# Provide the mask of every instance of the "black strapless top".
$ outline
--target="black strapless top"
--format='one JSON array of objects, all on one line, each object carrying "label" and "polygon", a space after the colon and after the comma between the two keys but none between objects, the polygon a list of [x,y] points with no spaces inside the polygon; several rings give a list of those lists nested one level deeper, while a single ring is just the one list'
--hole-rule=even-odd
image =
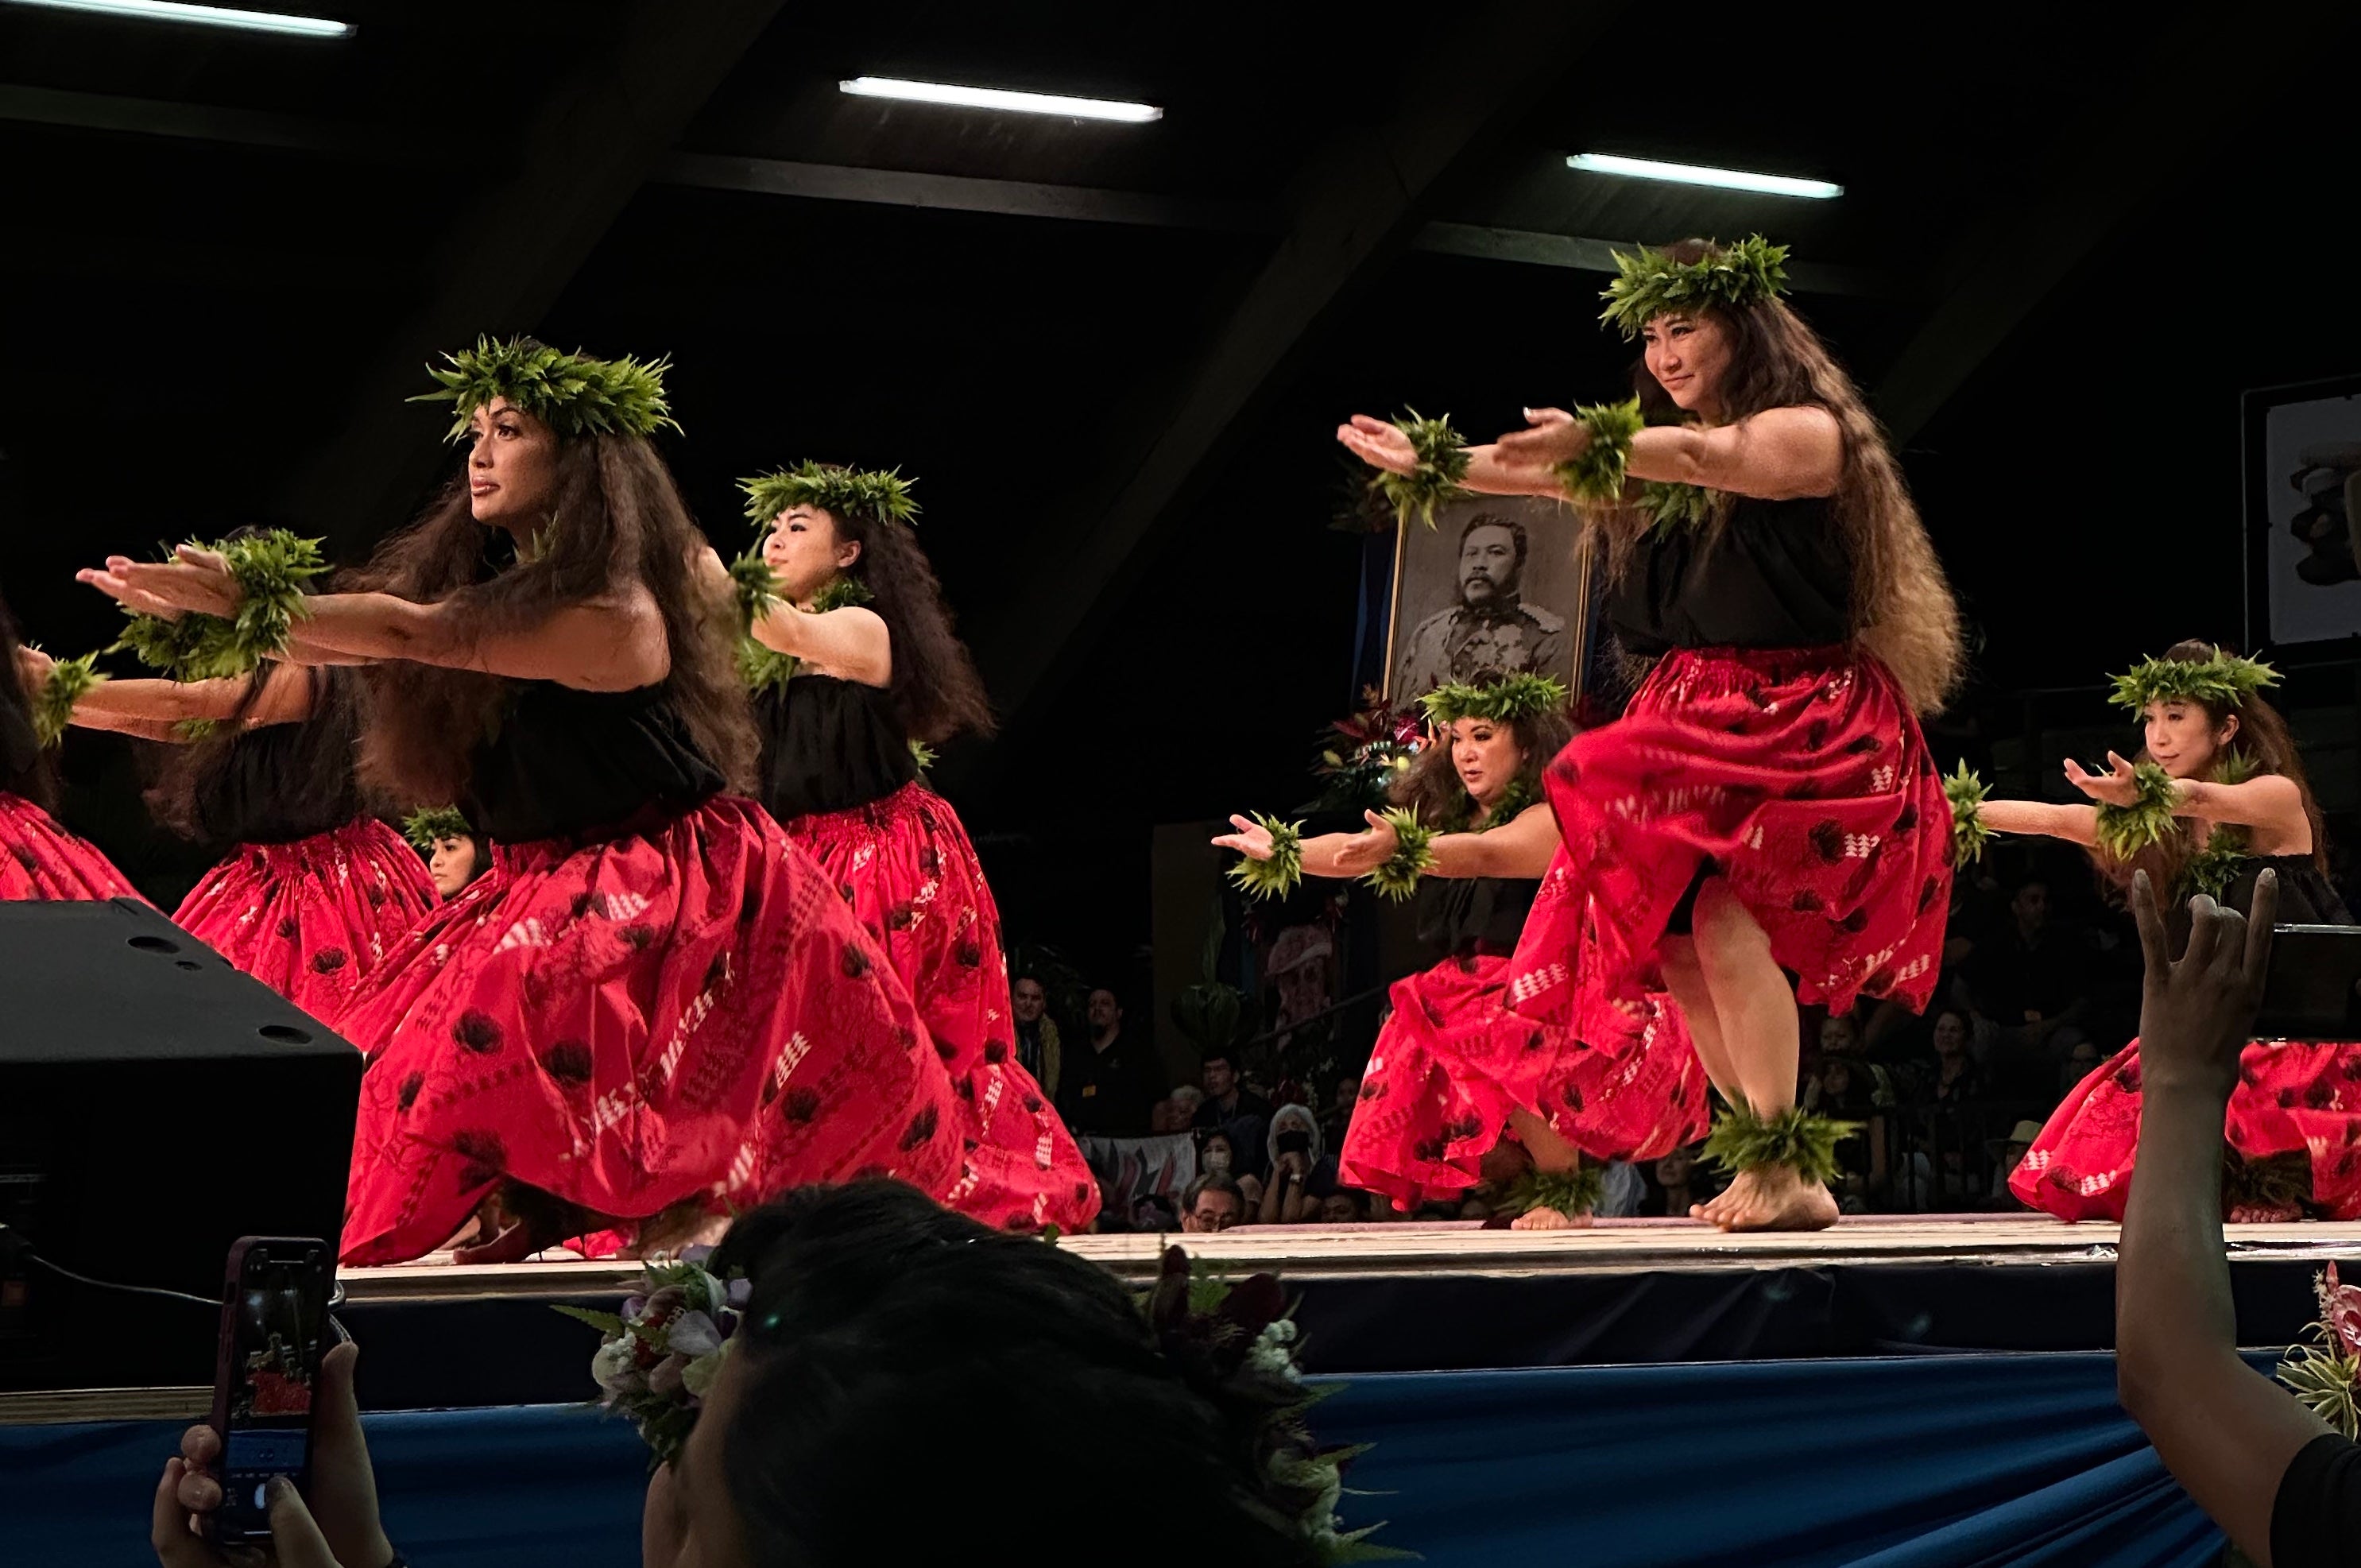
[{"label": "black strapless top", "polygon": [[2352,925],[2350,914],[2333,885],[2322,875],[2311,855],[2256,857],[2243,863],[2237,875],[2224,891],[2222,902],[2244,914],[2250,914],[2256,885],[2263,869],[2277,870],[2279,890],[2276,921],[2279,925]]},{"label": "black strapless top", "polygon": [[1604,608],[1608,622],[1630,652],[1649,658],[1680,647],[1791,648],[1828,646],[1850,640],[1851,564],[1827,497],[1775,501],[1740,497],[1717,536],[1704,525],[1662,528],[1636,548],[1625,575],[1609,589]]},{"label": "black strapless top", "polygon": [[1439,959],[1482,954],[1507,956],[1514,949],[1540,885],[1539,879],[1427,877],[1421,882],[1415,899],[1418,937]]},{"label": "black strapless top", "polygon": [[680,715],[655,685],[619,693],[587,692],[547,682],[519,682],[495,734],[474,753],[467,812],[474,828],[495,840],[522,842],[556,838],[598,838],[652,812],[677,817],[719,792],[725,783],[717,766],[698,750]]},{"label": "black strapless top", "polygon": [[314,715],[305,720],[245,730],[225,740],[225,753],[208,762],[194,792],[192,825],[200,840],[214,845],[290,842],[338,828],[363,815],[354,754],[359,736],[349,685],[357,677],[350,668],[321,668],[309,671]]},{"label": "black strapless top", "polygon": [[38,740],[28,718],[15,703],[0,699],[0,792],[31,795],[42,759]]},{"label": "black strapless top", "polygon": [[799,675],[763,693],[756,701],[756,721],[761,734],[760,803],[781,822],[809,814],[851,809],[887,796],[917,778],[917,766],[885,689],[831,676]]}]

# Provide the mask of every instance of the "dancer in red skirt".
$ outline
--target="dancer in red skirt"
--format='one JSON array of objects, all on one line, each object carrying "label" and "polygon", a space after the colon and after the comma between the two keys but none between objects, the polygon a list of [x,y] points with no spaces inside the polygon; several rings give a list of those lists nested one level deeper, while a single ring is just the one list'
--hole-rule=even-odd
[{"label": "dancer in red skirt", "polygon": [[753,577],[763,601],[749,604],[752,649],[746,660],[762,740],[759,801],[818,861],[907,986],[962,1102],[961,1135],[975,1144],[955,1200],[1076,1231],[1095,1216],[1097,1188],[1049,1096],[1016,1059],[1010,986],[996,907],[970,839],[951,805],[922,783],[912,743],[937,744],[961,731],[988,736],[994,726],[988,700],[913,528],[917,507],[898,476],[811,464],[744,482],[769,578]]},{"label": "dancer in red skirt", "polygon": [[12,612],[0,598],[0,900],[102,900],[137,894],[97,849],[60,827],[48,813],[56,799],[56,779],[37,729],[31,694],[43,690],[50,676],[49,660],[19,643]]},{"label": "dancer in red skirt", "polygon": [[[1509,1190],[1518,1229],[1552,1229],[1587,1223],[1598,1198],[1598,1175],[1581,1157],[1656,1158],[1705,1132],[1706,1082],[1693,1055],[1647,1049],[1653,1010],[1614,1014],[1579,1044],[1554,1042],[1556,1030],[1508,1010],[1512,953],[1560,837],[1541,781],[1543,764],[1569,740],[1562,682],[1522,675],[1442,688],[1422,699],[1438,731],[1391,790],[1396,811],[1367,814],[1367,830],[1300,839],[1293,825],[1234,816],[1236,832],[1213,840],[1249,857],[1233,875],[1256,893],[1284,894],[1299,874],[1370,878],[1399,890],[1400,875],[1416,876],[1420,937],[1440,961],[1393,984],[1390,1013],[1369,1059],[1339,1161],[1339,1178],[1410,1210],[1489,1179]],[[1670,1084],[1631,1087],[1663,1071],[1675,1075]],[[1630,1124],[1575,1113],[1595,1106]]]},{"label": "dancer in red skirt", "polygon": [[1961,659],[1957,609],[1886,443],[1853,384],[1783,301],[1784,249],[1752,239],[1727,248],[1695,241],[1621,258],[1606,316],[1645,343],[1637,399],[1620,405],[1530,413],[1530,429],[1466,450],[1445,428],[1357,418],[1338,433],[1408,509],[1455,488],[1574,498],[1610,576],[1608,620],[1629,652],[1657,661],[1620,720],[1577,737],[1544,774],[1564,843],[1537,898],[1511,970],[1510,1005],[1545,1022],[1571,1024],[1604,1006],[1636,1006],[1661,984],[1678,1001],[1656,1048],[1695,1053],[1730,1105],[1708,1148],[1737,1176],[1698,1215],[1728,1229],[1818,1228],[1839,1213],[1826,1183],[1840,1128],[1795,1107],[1799,1001],[1842,1010],[1864,993],[1923,1007],[1934,983],[1950,875],[1949,806],[1914,714],[1940,705]]},{"label": "dancer in red skirt", "polygon": [[74,706],[71,722],[170,744],[175,752],[148,797],[160,821],[183,836],[231,850],[187,895],[172,918],[231,962],[323,1022],[335,1023],[357,986],[423,918],[436,898],[417,856],[395,829],[365,811],[352,755],[360,730],[360,675],[351,669],[275,664],[258,676],[201,681],[109,680],[91,687]]},{"label": "dancer in red skirt", "polygon": [[[649,436],[670,422],[658,365],[590,359],[522,341],[478,344],[438,373],[471,446],[465,472],[420,522],[382,545],[357,591],[312,596],[286,652],[296,657],[368,661],[376,690],[361,752],[364,780],[401,799],[467,802],[468,818],[495,841],[495,868],[431,916],[356,997],[340,1027],[368,1052],[343,1247],[348,1262],[395,1263],[442,1246],[496,1190],[518,1222],[470,1257],[497,1262],[602,1226],[635,1231],[642,1244],[800,1183],[887,1172],[943,1198],[962,1179],[958,1099],[906,992],[826,878],[757,806],[721,793],[728,780],[751,777],[756,746],[721,603],[698,579],[706,548]],[[238,596],[219,558],[187,550],[168,565],[116,559],[83,577],[134,608],[229,613]]]},{"label": "dancer in red skirt", "polygon": [[[2067,776],[2095,806],[1990,800],[1980,810],[1987,828],[2059,838],[2088,847],[2103,876],[2122,889],[2142,870],[2160,891],[2176,944],[2186,938],[2188,900],[2202,894],[2246,914],[2263,870],[2277,872],[2279,922],[2346,925],[2351,918],[2327,879],[2323,822],[2285,720],[2259,693],[2279,677],[2268,666],[2192,640],[2115,679],[2114,700],[2141,716],[2146,748],[2134,762],[2110,752],[2107,772],[2092,773],[2070,759]],[[2225,1123],[2224,1209],[2231,1220],[2361,1219],[2361,1043],[2258,1042],[2247,1046]],[[2010,1180],[2011,1190],[2025,1202],[2065,1220],[2123,1218],[2135,1162],[2142,1089],[2137,1040],[2085,1077],[2054,1113]]]}]

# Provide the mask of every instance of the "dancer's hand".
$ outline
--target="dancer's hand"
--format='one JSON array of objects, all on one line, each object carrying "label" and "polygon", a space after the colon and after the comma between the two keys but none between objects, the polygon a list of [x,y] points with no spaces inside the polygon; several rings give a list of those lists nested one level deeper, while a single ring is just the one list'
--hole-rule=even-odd
[{"label": "dancer's hand", "polygon": [[[280,1541],[281,1568],[311,1568],[317,1563],[335,1568],[381,1568],[395,1553],[382,1529],[373,1474],[352,1383],[358,1346],[345,1343],[330,1350],[322,1359],[315,1396],[309,1508],[302,1498],[272,1507],[274,1531]],[[166,1484],[159,1488],[153,1543],[165,1568],[209,1568],[224,1560],[195,1531],[192,1516],[208,1516],[222,1505],[222,1486],[208,1471],[221,1457],[222,1438],[208,1423],[185,1431],[180,1457],[167,1466]],[[317,1557],[294,1555],[280,1518],[288,1508],[326,1541]]]},{"label": "dancer's hand", "polygon": [[76,577],[135,611],[173,619],[187,611],[227,618],[235,616],[242,600],[241,591],[219,554],[183,545],[170,563],[138,562],[124,555],[110,556],[104,569],[83,569]]},{"label": "dancer's hand", "polygon": [[2241,1056],[2260,1003],[2279,896],[2276,872],[2267,868],[2257,880],[2250,918],[2202,895],[2190,901],[2191,928],[2187,948],[2178,963],[2170,959],[2166,930],[2147,873],[2136,872],[2131,899],[2145,960],[2139,1044],[2145,1082],[2151,1091],[2192,1088],[2226,1102],[2238,1079]]},{"label": "dancer's hand", "polygon": [[1399,849],[1399,838],[1392,825],[1375,810],[1364,811],[1368,827],[1358,833],[1337,836],[1334,875],[1346,878],[1363,875],[1377,869],[1393,857]]},{"label": "dancer's hand", "polygon": [[1590,444],[1587,428],[1576,422],[1569,412],[1555,408],[1523,410],[1529,428],[1502,434],[1494,444],[1499,458],[1504,465],[1547,469],[1578,456]]},{"label": "dancer's hand", "polygon": [[2064,768],[2069,781],[2092,799],[2103,804],[2127,806],[2136,804],[2138,796],[2137,783],[2133,764],[2111,750],[2107,754],[2109,772],[2102,774],[2087,772],[2072,758],[2066,759]]},{"label": "dancer's hand", "polygon": [[23,687],[28,694],[38,692],[47,683],[54,667],[55,660],[44,652],[20,643],[17,652],[17,676]]},{"label": "dancer's hand", "polygon": [[1337,440],[1371,466],[1404,476],[1413,473],[1417,465],[1416,453],[1408,436],[1391,422],[1363,415],[1355,415],[1348,423],[1337,427]]},{"label": "dancer's hand", "polygon": [[1240,815],[1233,815],[1229,820],[1239,830],[1235,833],[1216,836],[1210,841],[1214,847],[1235,850],[1257,861],[1267,861],[1275,854],[1274,841],[1268,829]]}]

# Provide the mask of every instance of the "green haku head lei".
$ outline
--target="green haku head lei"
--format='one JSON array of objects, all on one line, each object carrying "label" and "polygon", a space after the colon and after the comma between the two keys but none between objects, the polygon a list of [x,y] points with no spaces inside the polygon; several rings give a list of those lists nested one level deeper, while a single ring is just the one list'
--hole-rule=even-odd
[{"label": "green haku head lei", "polygon": [[1564,708],[1569,697],[1565,685],[1555,677],[1517,673],[1486,684],[1454,683],[1438,687],[1419,699],[1431,723],[1446,726],[1463,718],[1479,718],[1505,724]]},{"label": "green haku head lei", "polygon": [[498,342],[480,334],[474,347],[445,354],[446,367],[428,369],[442,389],[408,399],[412,402],[450,401],[456,414],[445,439],[456,442],[467,436],[474,412],[499,398],[533,416],[567,440],[602,433],[647,437],[661,429],[681,429],[671,416],[662,380],[672,366],[668,356],[647,362],[630,356],[610,360],[562,352],[526,336]]},{"label": "green haku head lei", "polygon": [[473,830],[464,815],[456,807],[445,806],[419,808],[404,819],[402,829],[406,839],[422,851],[431,851],[435,843],[443,839],[473,837]]},{"label": "green haku head lei", "polygon": [[2277,685],[2280,678],[2275,668],[2260,661],[2232,655],[2217,647],[2210,659],[2200,661],[2150,658],[2114,679],[2110,701],[2138,714],[2156,702],[2191,701],[2224,708],[2241,707],[2261,689]]},{"label": "green haku head lei", "polygon": [[1637,339],[1648,321],[1669,311],[1690,314],[1712,306],[1738,310],[1786,292],[1785,263],[1789,247],[1771,244],[1758,234],[1728,247],[1715,246],[1711,253],[1697,262],[1679,262],[1667,252],[1642,247],[1635,253],[1616,253],[1618,277],[1600,295],[1609,302],[1600,318],[1616,325],[1627,341]]},{"label": "green haku head lei", "polygon": [[902,478],[896,471],[861,471],[807,460],[795,467],[740,480],[740,487],[748,498],[747,515],[759,530],[767,531],[783,511],[798,505],[824,510],[834,516],[856,516],[868,521],[914,525],[920,509],[910,492],[914,481]]}]

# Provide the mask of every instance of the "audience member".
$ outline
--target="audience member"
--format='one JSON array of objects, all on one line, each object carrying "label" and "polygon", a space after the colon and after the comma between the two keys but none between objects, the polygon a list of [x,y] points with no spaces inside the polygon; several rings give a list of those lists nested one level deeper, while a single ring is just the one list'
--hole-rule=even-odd
[{"label": "audience member", "polygon": [[1938,1104],[1959,1104],[1984,1099],[1987,1092],[1985,1078],[1971,1054],[1971,1028],[1970,1019],[1956,1009],[1945,1008],[1937,1014],[1930,1035],[1936,1061],[1926,1085],[1926,1098]]},{"label": "audience member", "polygon": [[1159,1097],[1154,1086],[1161,1073],[1155,1064],[1152,1042],[1123,1035],[1123,1009],[1112,990],[1100,987],[1090,993],[1086,1009],[1090,1036],[1085,1048],[1065,1053],[1057,1104],[1069,1127],[1077,1134],[1118,1137],[1140,1137],[1149,1130],[1153,1105]]},{"label": "audience member", "polygon": [[1056,1020],[1049,1015],[1046,988],[1038,978],[1022,974],[1012,983],[1012,1006],[1016,1027],[1016,1047],[1020,1064],[1039,1083],[1049,1086],[1054,1095],[1060,1083],[1062,1055],[1060,1036]]},{"label": "audience member", "polygon": [[1280,1106],[1271,1116],[1268,1136],[1268,1178],[1259,1205],[1259,1222],[1266,1223],[1297,1223],[1312,1219],[1320,1201],[1313,1192],[1316,1175],[1323,1190],[1334,1185],[1333,1168],[1323,1170],[1318,1118],[1309,1108],[1296,1103]]},{"label": "audience member", "polygon": [[2223,1236],[2221,1182],[2224,1119],[2259,1003],[2279,895],[2275,872],[2265,871],[2254,896],[2252,922],[2206,898],[2192,900],[2185,956],[2171,962],[2164,922],[2145,872],[2136,877],[2131,896],[2147,966],[2140,1024],[2144,1097],[2136,1166],[2118,1250],[2116,1325],[2119,1396],[2168,1468],[2246,1557],[2263,1568],[2327,1568],[2361,1558],[2361,1447],[2336,1432],[2286,1390],[2243,1361]]},{"label": "audience member", "polygon": [[1678,1147],[1655,1162],[1653,1172],[1654,1181],[1641,1208],[1644,1215],[1687,1219],[1691,1206],[1704,1203],[1716,1190],[1704,1178],[1697,1164],[1695,1151]]},{"label": "audience member", "polygon": [[1972,1010],[1984,1024],[1984,1056],[1994,1086],[2004,1095],[2037,1096],[2052,1092],[2057,1060],[2081,1034],[2079,1026],[2089,1006],[2095,956],[2086,933],[2051,922],[2048,884],[2036,877],[2021,883],[2012,897],[2007,916],[1980,937],[1962,974]]},{"label": "audience member", "polygon": [[1337,1187],[1321,1199],[1318,1218],[1320,1223],[1334,1225],[1364,1223],[1368,1219],[1362,1193],[1354,1188]]},{"label": "audience member", "polygon": [[[744,1322],[704,1400],[679,1462],[650,1475],[638,1559],[652,1568],[795,1563],[804,1568],[866,1568],[882,1561],[1094,1561],[1115,1541],[1132,1568],[1180,1568],[1214,1560],[1228,1568],[1305,1568],[1325,1560],[1315,1539],[1294,1523],[1301,1499],[1273,1480],[1268,1454],[1238,1436],[1258,1415],[1235,1390],[1191,1381],[1119,1280],[1069,1252],[993,1232],[895,1182],[867,1181],[835,1189],[807,1189],[739,1218],[715,1263],[745,1267],[752,1286]],[[398,1560],[385,1533],[352,1382],[356,1348],[338,1346],[321,1367],[308,1495],[281,1481],[270,1488],[275,1561],[283,1568],[380,1568]],[[987,1408],[1027,1434],[1025,1455],[1070,1487],[1056,1508],[1011,1508],[1004,1468],[987,1464],[934,1466],[922,1508],[909,1507],[912,1435],[965,1430]],[[218,1435],[201,1425],[189,1429],[153,1496],[150,1539],[162,1568],[225,1568],[230,1561],[191,1526],[221,1506]],[[616,1561],[627,1543],[583,1541],[577,1551]]]},{"label": "audience member", "polygon": [[1267,1169],[1262,1152],[1272,1108],[1268,1101],[1248,1089],[1241,1079],[1236,1055],[1226,1047],[1206,1050],[1202,1059],[1200,1083],[1203,1097],[1195,1113],[1194,1125],[1201,1130],[1219,1129],[1228,1134],[1239,1159],[1240,1174],[1260,1175]]},{"label": "audience member", "polygon": [[2039,1135],[2041,1124],[2028,1119],[2016,1122],[2005,1138],[1994,1140],[1989,1150],[1993,1157],[1994,1171],[1987,1196],[1987,1208],[2004,1211],[2023,1211],[2026,1207],[2008,1188],[2008,1180]]},{"label": "audience member", "polygon": [[1244,1222],[1247,1206],[1236,1182],[1224,1175],[1208,1172],[1191,1184],[1184,1194],[1181,1214],[1181,1231],[1192,1234],[1220,1233]]},{"label": "audience member", "polygon": [[1322,1115],[1322,1130],[1329,1148],[1341,1148],[1350,1125],[1352,1116],[1357,1104],[1362,1081],[1359,1074],[1351,1074],[1338,1080],[1328,1108]]}]

